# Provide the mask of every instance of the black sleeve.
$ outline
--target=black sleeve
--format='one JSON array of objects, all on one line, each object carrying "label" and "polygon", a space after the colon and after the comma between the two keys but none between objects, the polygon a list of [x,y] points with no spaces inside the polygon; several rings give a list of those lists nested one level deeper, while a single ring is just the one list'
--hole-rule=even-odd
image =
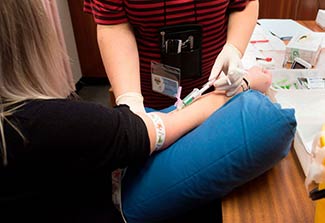
[{"label": "black sleeve", "polygon": [[100,105],[85,102],[61,100],[50,100],[46,102],[37,102],[38,105],[29,110],[28,119],[28,127],[25,122],[24,134],[27,136],[27,144],[29,148],[39,150],[51,154],[52,159],[56,158],[58,162],[66,163],[66,165],[74,165],[74,168],[84,168],[90,170],[94,168],[108,168],[112,170],[143,162],[149,156],[150,150],[150,142],[145,124],[141,118],[130,111],[127,106],[120,106],[113,109],[109,109]]}]

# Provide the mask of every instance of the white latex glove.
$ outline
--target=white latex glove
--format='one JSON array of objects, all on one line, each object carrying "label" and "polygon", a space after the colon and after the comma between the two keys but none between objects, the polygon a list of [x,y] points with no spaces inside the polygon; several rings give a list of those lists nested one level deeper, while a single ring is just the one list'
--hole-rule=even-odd
[{"label": "white latex glove", "polygon": [[240,88],[242,83],[244,74],[246,73],[245,71],[241,69],[237,69],[226,75],[222,72],[220,76],[213,84],[216,90],[222,91],[226,91],[226,95],[229,97],[235,95],[238,90],[238,88]]},{"label": "white latex glove", "polygon": [[145,111],[143,101],[143,97],[140,93],[132,92],[128,92],[126,93],[121,95],[117,97],[115,102],[116,102],[117,105],[125,104],[129,106],[130,110],[135,113],[139,113],[141,112],[145,113]]},{"label": "white latex glove", "polygon": [[[217,90],[221,90],[226,91],[227,96],[232,96],[237,91],[238,87],[240,87],[244,73],[243,70],[243,66],[241,60],[242,55],[240,51],[234,46],[232,44],[226,43],[217,58],[215,62],[210,75],[209,80],[210,81],[216,80],[214,85]],[[229,81],[225,78],[220,81],[216,79],[222,71],[228,77]]]}]

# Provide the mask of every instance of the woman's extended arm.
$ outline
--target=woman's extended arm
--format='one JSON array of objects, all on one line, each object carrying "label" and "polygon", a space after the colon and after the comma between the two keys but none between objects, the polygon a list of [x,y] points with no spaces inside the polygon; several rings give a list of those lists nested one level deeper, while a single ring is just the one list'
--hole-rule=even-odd
[{"label": "woman's extended arm", "polygon": [[[167,114],[161,113],[157,113],[164,123],[166,135],[165,136],[165,141],[162,148],[166,148],[167,147],[187,132],[201,124],[205,120],[215,111],[223,105],[229,98],[222,93],[213,92],[203,96],[194,103],[187,107],[181,110],[172,112]],[[154,125],[152,121],[148,116],[143,113],[137,114],[143,119],[147,127],[150,140],[151,152],[155,151],[156,134],[156,130]]]},{"label": "woman's extended arm", "polygon": [[97,35],[99,48],[106,72],[113,90],[115,97],[117,100],[117,104],[127,104],[134,111],[140,111],[144,112],[143,99],[141,92],[140,82],[139,61],[138,51],[136,41],[131,26],[127,23],[116,25],[97,25]]},{"label": "woman's extended arm", "polygon": [[[214,112],[227,102],[230,98],[225,95],[225,92],[220,92],[214,91],[204,95],[190,105],[181,110],[172,112],[167,114],[157,113],[163,121],[165,126],[166,133],[166,137],[162,149],[167,147],[183,135],[203,122]],[[251,88],[265,93],[271,84],[271,74],[267,71],[256,67],[254,67],[249,70],[247,75],[244,76],[249,82]],[[150,118],[144,113],[137,114],[143,119],[147,127],[150,140],[151,152],[153,152],[155,148],[156,136],[156,130],[154,125]],[[238,93],[242,91],[242,88],[239,88]]]}]

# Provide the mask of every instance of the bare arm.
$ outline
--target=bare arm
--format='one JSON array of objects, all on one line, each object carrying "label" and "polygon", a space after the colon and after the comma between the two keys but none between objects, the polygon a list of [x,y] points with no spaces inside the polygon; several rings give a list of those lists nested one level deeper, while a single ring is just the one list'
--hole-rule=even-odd
[{"label": "bare arm", "polygon": [[[214,112],[227,102],[230,98],[225,95],[225,92],[219,92],[215,91],[204,95],[190,105],[181,110],[172,112],[167,114],[157,113],[163,121],[165,126],[166,134],[165,142],[162,148],[166,148],[175,141],[189,131],[202,123]],[[245,76],[245,77],[250,83],[251,88],[265,93],[271,84],[272,79],[272,75],[267,70],[263,70],[257,67],[252,67]],[[145,122],[147,127],[150,140],[151,148],[151,152],[153,152],[155,148],[156,135],[156,131],[152,121],[148,116],[143,113],[137,113]],[[242,91],[242,88],[239,88],[238,93]]]},{"label": "bare arm", "polygon": [[[132,92],[141,95],[140,79],[139,64],[139,59],[137,46],[135,38],[132,29],[128,23],[116,25],[97,25],[97,35],[98,43],[101,55],[107,75],[112,86],[115,97],[116,98],[126,93]],[[129,105],[132,109],[133,106],[127,103],[124,103]],[[132,103],[132,100],[129,101]]]},{"label": "bare arm", "polygon": [[[165,141],[162,148],[166,148],[187,132],[201,124],[205,120],[215,111],[223,105],[229,98],[222,93],[212,92],[201,97],[194,103],[185,108],[181,110],[172,112],[167,114],[161,113],[157,113],[162,120],[165,126],[166,136]],[[151,152],[155,151],[156,131],[154,125],[150,118],[142,113],[137,114],[143,119],[147,127],[150,140],[151,148]]]},{"label": "bare arm", "polygon": [[247,4],[246,8],[242,11],[236,12],[231,13],[229,17],[227,37],[227,43],[229,43],[235,46],[241,53],[243,55],[245,51],[252,34],[253,31],[255,27],[258,16],[259,4],[259,0],[254,0],[256,1],[251,1]]}]

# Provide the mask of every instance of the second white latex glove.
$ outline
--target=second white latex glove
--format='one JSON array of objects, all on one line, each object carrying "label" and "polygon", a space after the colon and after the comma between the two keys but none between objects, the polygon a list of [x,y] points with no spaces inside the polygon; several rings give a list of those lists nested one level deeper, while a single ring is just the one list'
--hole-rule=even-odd
[{"label": "second white latex glove", "polygon": [[232,44],[226,43],[223,48],[223,49],[218,56],[215,62],[210,74],[209,81],[212,81],[219,77],[219,75],[222,71],[227,76],[229,80],[226,85],[224,81],[215,82],[216,89],[226,91],[227,96],[232,96],[236,91],[241,84],[243,75],[242,71],[243,67],[241,59],[242,55],[240,51],[234,46]]},{"label": "second white latex glove", "polygon": [[128,92],[121,95],[116,98],[116,104],[119,105],[124,104],[128,105],[131,111],[135,113],[146,113],[144,107],[143,101],[143,97],[140,93],[134,92]]},{"label": "second white latex glove", "polygon": [[226,91],[226,95],[229,97],[230,97],[236,94],[236,93],[241,86],[245,72],[244,72],[241,70],[238,69],[234,71],[230,73],[228,73],[227,77],[222,71],[222,74],[220,76],[213,84],[216,90],[222,91]]}]

